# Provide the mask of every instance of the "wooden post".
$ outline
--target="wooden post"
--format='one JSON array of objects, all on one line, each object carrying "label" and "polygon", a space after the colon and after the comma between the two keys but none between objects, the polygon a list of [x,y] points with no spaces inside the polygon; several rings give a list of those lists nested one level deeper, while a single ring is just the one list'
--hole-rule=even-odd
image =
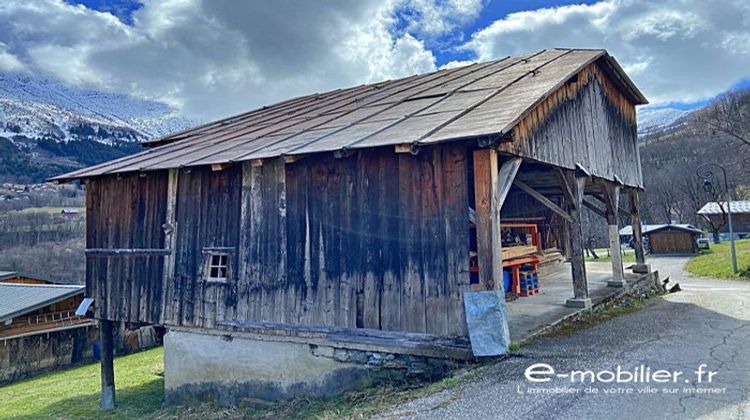
[{"label": "wooden post", "polygon": [[628,190],[633,238],[633,246],[635,251],[636,263],[633,268],[633,272],[638,273],[646,273],[650,272],[650,267],[646,264],[643,243],[641,220],[639,210],[640,204],[639,191],[634,188]]},{"label": "wooden post", "polygon": [[175,305],[172,298],[174,291],[174,279],[176,252],[177,227],[176,216],[178,184],[179,182],[179,169],[169,169],[166,216],[164,225],[162,226],[164,234],[164,247],[170,250],[170,253],[164,257],[163,262],[164,266],[163,270],[162,289],[160,318],[162,323],[172,321],[176,321],[174,312],[170,309]]},{"label": "wooden post", "polygon": [[477,260],[479,272],[479,282],[484,290],[502,289],[501,229],[500,224],[500,205],[497,192],[498,188],[498,160],[497,151],[490,149],[478,149],[473,152],[473,159],[477,244]]},{"label": "wooden post", "polygon": [[607,208],[605,213],[608,225],[609,244],[611,257],[613,278],[608,282],[608,286],[613,287],[621,287],[625,286],[622,258],[619,236],[619,200],[620,186],[608,181],[602,183],[605,195],[605,203]]},{"label": "wooden post", "polygon": [[113,365],[114,351],[113,321],[105,320],[99,320],[101,356],[101,393],[100,408],[105,411],[113,410],[115,407],[115,392],[114,369]]},{"label": "wooden post", "polygon": [[582,229],[581,212],[584,190],[586,181],[586,177],[576,177],[574,172],[567,172],[565,176],[573,198],[571,202],[570,213],[572,220],[569,224],[570,233],[571,265],[571,270],[573,282],[574,298],[566,300],[566,306],[581,308],[586,308],[591,306],[591,301],[588,292],[583,245],[583,236]]}]

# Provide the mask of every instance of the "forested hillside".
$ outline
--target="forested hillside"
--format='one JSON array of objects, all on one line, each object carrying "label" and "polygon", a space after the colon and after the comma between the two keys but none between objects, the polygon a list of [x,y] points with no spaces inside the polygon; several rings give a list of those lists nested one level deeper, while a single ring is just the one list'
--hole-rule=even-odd
[{"label": "forested hillside", "polygon": [[[645,220],[650,223],[666,223],[672,220],[681,223],[689,223],[702,226],[704,222],[695,213],[705,202],[715,200],[714,195],[703,190],[703,179],[697,176],[696,170],[701,164],[714,163],[722,165],[726,170],[731,194],[734,199],[750,199],[750,89],[724,94],[706,108],[695,111],[675,124],[656,131],[642,138],[641,159],[646,190],[643,196],[643,209]],[[723,180],[715,183],[720,195],[724,177],[717,173]]]}]

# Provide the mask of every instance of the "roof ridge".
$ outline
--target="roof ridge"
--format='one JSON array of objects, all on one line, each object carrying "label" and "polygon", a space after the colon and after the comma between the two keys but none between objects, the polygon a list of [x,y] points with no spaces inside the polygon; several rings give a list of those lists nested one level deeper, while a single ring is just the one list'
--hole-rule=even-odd
[{"label": "roof ridge", "polygon": [[61,284],[40,284],[18,283],[0,283],[0,287],[6,287],[4,286],[13,287],[20,287],[43,288],[58,288],[65,289],[63,288],[80,289],[85,288],[85,285]]}]

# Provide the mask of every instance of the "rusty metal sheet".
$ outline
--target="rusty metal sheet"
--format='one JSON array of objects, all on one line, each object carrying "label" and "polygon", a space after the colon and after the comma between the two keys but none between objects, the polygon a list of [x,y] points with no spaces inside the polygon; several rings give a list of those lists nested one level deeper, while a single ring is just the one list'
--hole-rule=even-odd
[{"label": "rusty metal sheet", "polygon": [[458,114],[459,110],[419,115],[407,119],[370,137],[356,143],[347,146],[354,148],[360,148],[409,143],[419,140],[421,134],[437,127],[453,118]]},{"label": "rusty metal sheet", "polygon": [[337,131],[297,149],[293,149],[288,153],[299,154],[314,153],[320,151],[332,151],[339,150],[351,142],[371,134],[385,127],[395,120],[383,120],[381,121],[367,122],[350,126],[343,130]]}]

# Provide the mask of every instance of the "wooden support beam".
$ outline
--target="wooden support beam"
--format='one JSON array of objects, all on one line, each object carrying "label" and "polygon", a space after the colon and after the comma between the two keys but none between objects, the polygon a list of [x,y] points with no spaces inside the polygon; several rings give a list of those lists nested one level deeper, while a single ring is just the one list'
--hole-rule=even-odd
[{"label": "wooden support beam", "polygon": [[99,320],[101,356],[101,391],[100,408],[105,411],[113,410],[116,404],[115,391],[114,369],[113,365],[114,349],[113,322],[108,320]]},{"label": "wooden support beam", "polygon": [[288,156],[284,156],[284,163],[290,164],[299,161],[305,157],[305,155],[286,155]]},{"label": "wooden support beam", "polygon": [[[619,216],[627,219],[630,218],[630,212],[620,206],[618,206],[618,210]],[[606,202],[603,196],[602,196],[598,194],[590,194],[590,196],[595,198],[598,201],[606,206]]]},{"label": "wooden support beam", "polygon": [[177,230],[178,228],[176,220],[177,199],[179,176],[179,170],[170,168],[168,180],[166,212],[165,221],[162,227],[164,234],[164,246],[172,251],[163,259],[163,274],[161,292],[162,290],[160,319],[162,323],[172,320],[174,314],[172,313],[173,307],[171,300],[167,299],[167,292],[174,283],[175,264],[176,258]]},{"label": "wooden support beam", "polygon": [[582,201],[582,204],[603,218],[607,218],[606,212],[600,208],[591,200],[585,197],[584,197]]},{"label": "wooden support beam", "polygon": [[557,175],[558,175],[558,179],[561,185],[561,189],[563,190],[563,194],[566,200],[570,202],[575,200],[571,187],[566,179],[565,173],[564,173],[563,169],[559,167],[555,167]]},{"label": "wooden support beam", "polygon": [[498,156],[496,151],[492,149],[480,149],[473,151],[475,204],[477,239],[477,255],[480,285],[486,290],[499,290],[502,286],[502,270],[500,214]]},{"label": "wooden support beam", "polygon": [[166,256],[172,253],[172,249],[156,249],[134,248],[90,248],[85,250],[86,256],[97,257],[128,257],[151,256]]},{"label": "wooden support beam", "polygon": [[224,163],[212,164],[211,166],[211,170],[215,172],[218,171],[222,171],[234,165],[236,163],[232,163],[230,162],[228,163]]},{"label": "wooden support beam", "polygon": [[630,213],[633,236],[633,246],[635,251],[636,261],[636,265],[634,268],[634,272],[646,272],[650,271],[645,259],[645,254],[643,245],[642,228],[639,210],[640,204],[639,191],[633,188],[628,190],[628,194],[630,207]]},{"label": "wooden support beam", "polygon": [[608,232],[613,278],[608,282],[608,286],[615,287],[624,287],[625,283],[619,234],[619,204],[620,186],[608,181],[602,181],[602,185],[606,207],[605,213],[608,225]]},{"label": "wooden support beam", "polygon": [[250,166],[253,167],[259,167],[263,165],[263,160],[261,159],[252,159],[254,160],[250,160]]},{"label": "wooden support beam", "polygon": [[[357,149],[341,149],[333,152],[334,157],[338,159],[345,158],[347,158],[351,156],[357,152]],[[294,163],[292,162],[284,162],[287,163]]]},{"label": "wooden support beam", "polygon": [[420,150],[420,146],[416,143],[404,143],[402,144],[398,144],[394,146],[395,153],[408,153],[414,155],[418,155]]},{"label": "wooden support beam", "polygon": [[561,208],[543,195],[532,188],[523,182],[519,180],[515,180],[513,185],[515,185],[527,193],[542,204],[561,216],[568,222],[572,222],[573,220],[570,214]]},{"label": "wooden support beam", "polygon": [[504,203],[516,177],[518,171],[522,162],[522,158],[518,157],[513,157],[502,163],[499,173],[499,182],[497,194],[498,207],[498,216],[499,218],[499,213]]},{"label": "wooden support beam", "polygon": [[572,221],[568,224],[569,229],[571,260],[571,269],[574,295],[572,299],[567,300],[566,305],[572,307],[586,308],[591,306],[591,301],[588,292],[587,280],[583,247],[583,239],[581,213],[583,199],[583,195],[587,178],[585,177],[576,177],[573,171],[565,172],[566,182],[570,185],[572,194],[574,199],[570,203],[570,214]]}]

